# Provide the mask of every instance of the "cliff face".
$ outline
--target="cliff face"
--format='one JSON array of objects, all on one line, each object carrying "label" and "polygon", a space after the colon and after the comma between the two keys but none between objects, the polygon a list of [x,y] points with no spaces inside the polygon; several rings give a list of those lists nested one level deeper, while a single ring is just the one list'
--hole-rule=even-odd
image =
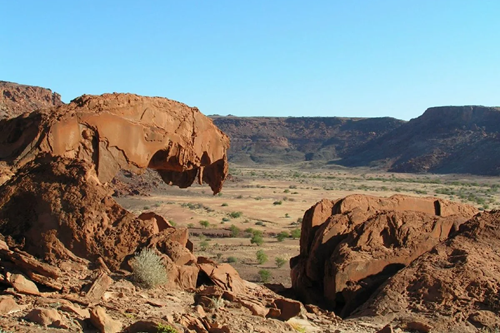
[{"label": "cliff face", "polygon": [[321,160],[328,161],[348,156],[352,150],[369,141],[378,138],[404,123],[403,121],[391,118],[366,118],[314,117],[289,118],[266,117],[224,117],[214,116],[212,118],[215,124],[231,138],[231,148],[228,154],[229,160],[238,163],[262,163],[271,164],[290,163],[307,160]]},{"label": "cliff face", "polygon": [[38,109],[62,105],[64,104],[61,100],[61,96],[49,89],[34,86],[22,85],[10,82],[0,81],[0,120],[3,119],[15,117],[24,113],[33,111]]},{"label": "cliff face", "polygon": [[380,137],[361,146],[339,163],[346,166],[360,166],[377,164],[386,167],[389,171],[400,172],[466,173],[485,175],[500,175],[500,108],[477,106],[465,106],[461,107],[440,107],[430,108],[421,116]]}]

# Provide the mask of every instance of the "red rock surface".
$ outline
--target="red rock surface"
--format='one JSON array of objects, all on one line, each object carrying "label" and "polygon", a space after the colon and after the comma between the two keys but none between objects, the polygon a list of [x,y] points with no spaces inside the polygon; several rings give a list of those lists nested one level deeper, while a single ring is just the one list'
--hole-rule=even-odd
[{"label": "red rock surface", "polygon": [[211,120],[203,115],[195,108],[191,108],[181,103],[158,97],[145,97],[129,94],[107,94],[100,96],[92,96],[84,95],[74,100],[69,104],[54,108],[41,110],[10,120],[0,122],[0,159],[14,169],[22,166],[42,153],[87,161],[94,165],[100,182],[110,182],[120,168],[138,173],[147,168],[156,170],[165,182],[182,187],[189,187],[195,180],[208,183],[216,194],[220,191],[227,174],[227,163],[226,152],[229,147],[229,138],[213,125]]},{"label": "red rock surface", "polygon": [[407,267],[396,274],[382,286],[378,290],[355,315],[360,316],[384,316],[401,320],[411,318],[429,322],[435,332],[461,332],[492,331],[500,326],[500,252],[500,211],[481,213],[460,226],[459,231],[414,261]]},{"label": "red rock surface", "polygon": [[33,86],[23,85],[4,81],[0,81],[0,120],[2,119],[15,117],[27,112],[31,112],[39,109],[62,105],[64,104],[61,100],[61,96],[49,89]]},{"label": "red rock surface", "polygon": [[300,256],[291,259],[293,288],[305,301],[322,304],[346,316],[358,306],[362,304],[377,287],[400,269],[408,265],[416,258],[447,238],[450,232],[475,214],[477,210],[471,206],[454,203],[439,199],[413,197],[398,195],[388,198],[381,198],[363,195],[354,195],[335,201],[322,200],[306,212],[302,224],[301,247]]}]

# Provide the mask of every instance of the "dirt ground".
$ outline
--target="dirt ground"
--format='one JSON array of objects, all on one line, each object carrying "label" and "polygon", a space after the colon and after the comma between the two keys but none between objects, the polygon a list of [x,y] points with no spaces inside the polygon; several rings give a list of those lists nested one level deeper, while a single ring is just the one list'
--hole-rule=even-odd
[{"label": "dirt ground", "polygon": [[[397,193],[419,196],[432,196],[472,204],[481,209],[500,209],[500,179],[492,177],[484,177],[461,175],[423,175],[374,172],[367,169],[347,169],[336,166],[315,168],[308,164],[299,164],[294,166],[282,167],[259,167],[253,168],[231,165],[230,170],[231,177],[224,185],[223,192],[214,197],[207,186],[196,185],[186,189],[171,187],[155,191],[149,196],[133,196],[116,198],[127,209],[138,214],[144,211],[153,211],[163,216],[177,226],[190,228],[191,238],[195,246],[195,255],[205,256],[220,262],[230,262],[244,279],[255,282],[262,281],[259,271],[266,270],[270,276],[268,283],[281,283],[287,287],[291,285],[288,260],[299,253],[299,239],[289,237],[280,242],[275,236],[283,230],[291,234],[293,230],[300,229],[300,222],[305,211],[322,198],[335,199],[352,194],[365,194],[383,196],[390,196]],[[251,229],[263,231],[263,245],[251,244]],[[258,263],[256,254],[261,249],[268,258],[262,265]],[[277,266],[276,258],[287,261],[282,267]],[[230,229],[233,224],[233,233]]]}]

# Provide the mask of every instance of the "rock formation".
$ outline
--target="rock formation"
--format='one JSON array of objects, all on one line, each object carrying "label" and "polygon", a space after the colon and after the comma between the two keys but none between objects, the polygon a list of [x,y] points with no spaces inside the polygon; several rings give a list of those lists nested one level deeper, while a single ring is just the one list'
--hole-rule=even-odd
[{"label": "rock formation", "polygon": [[35,111],[31,114],[0,122],[0,159],[13,168],[21,167],[42,153],[87,161],[94,165],[100,182],[109,182],[120,168],[136,172],[149,168],[156,170],[165,182],[182,187],[188,187],[196,180],[208,183],[215,193],[219,193],[227,173],[227,164],[226,151],[229,147],[229,139],[195,108],[191,108],[183,104],[163,98],[151,98],[128,94],[107,94],[100,96],[82,96],[63,106]]},{"label": "rock formation", "polygon": [[401,321],[417,320],[432,327],[432,332],[462,332],[493,331],[500,326],[500,252],[500,211],[481,213],[460,226],[460,229],[449,238],[418,258],[410,265],[396,274],[379,288],[374,294],[354,315],[359,317],[366,316],[389,317]]},{"label": "rock formation", "polygon": [[0,189],[0,233],[7,237],[9,246],[19,246],[29,253],[49,261],[79,257],[94,261],[101,257],[111,269],[116,269],[125,263],[125,259],[139,248],[154,245],[157,249],[161,244],[163,252],[170,253],[175,265],[194,264],[194,260],[182,261],[186,256],[179,248],[165,241],[175,239],[186,252],[187,232],[181,237],[173,235],[183,232],[169,227],[163,219],[151,217],[135,217],[120,206],[110,197],[111,191],[106,185],[120,168],[137,172],[149,168],[156,170],[164,181],[182,187],[189,187],[195,179],[209,184],[215,193],[219,192],[227,174],[226,151],[229,145],[229,139],[197,110],[164,98],[149,98],[128,94],[108,94],[101,96],[83,96],[66,105],[36,111],[13,119],[0,121],[0,158],[11,170],[11,178]]},{"label": "rock formation", "polygon": [[312,207],[305,213],[302,226],[300,255],[291,259],[293,288],[304,301],[320,304],[335,311],[345,317],[365,301],[377,287],[402,268],[447,238],[451,231],[458,229],[459,225],[477,213],[476,209],[470,206],[433,198],[421,198],[398,195],[387,198],[380,198],[363,195],[352,195],[336,201],[323,200]]},{"label": "rock formation", "polygon": [[0,120],[18,116],[24,113],[28,113],[39,109],[63,105],[60,95],[48,89],[34,86],[22,85],[10,82],[0,81]]}]

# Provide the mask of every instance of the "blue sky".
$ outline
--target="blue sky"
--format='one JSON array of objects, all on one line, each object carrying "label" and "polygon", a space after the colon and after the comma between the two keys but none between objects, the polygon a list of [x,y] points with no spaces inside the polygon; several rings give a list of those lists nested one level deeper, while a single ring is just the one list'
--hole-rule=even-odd
[{"label": "blue sky", "polygon": [[0,9],[0,80],[43,86],[59,92],[65,102],[83,94],[101,94],[107,92],[126,92],[171,98],[199,108],[205,114],[249,116],[321,116],[374,117],[389,116],[407,120],[421,115],[427,107],[445,105],[499,105],[500,49],[500,1],[474,0],[467,1],[455,0],[338,0],[194,1],[187,0],[141,1],[19,0],[2,2]]}]

